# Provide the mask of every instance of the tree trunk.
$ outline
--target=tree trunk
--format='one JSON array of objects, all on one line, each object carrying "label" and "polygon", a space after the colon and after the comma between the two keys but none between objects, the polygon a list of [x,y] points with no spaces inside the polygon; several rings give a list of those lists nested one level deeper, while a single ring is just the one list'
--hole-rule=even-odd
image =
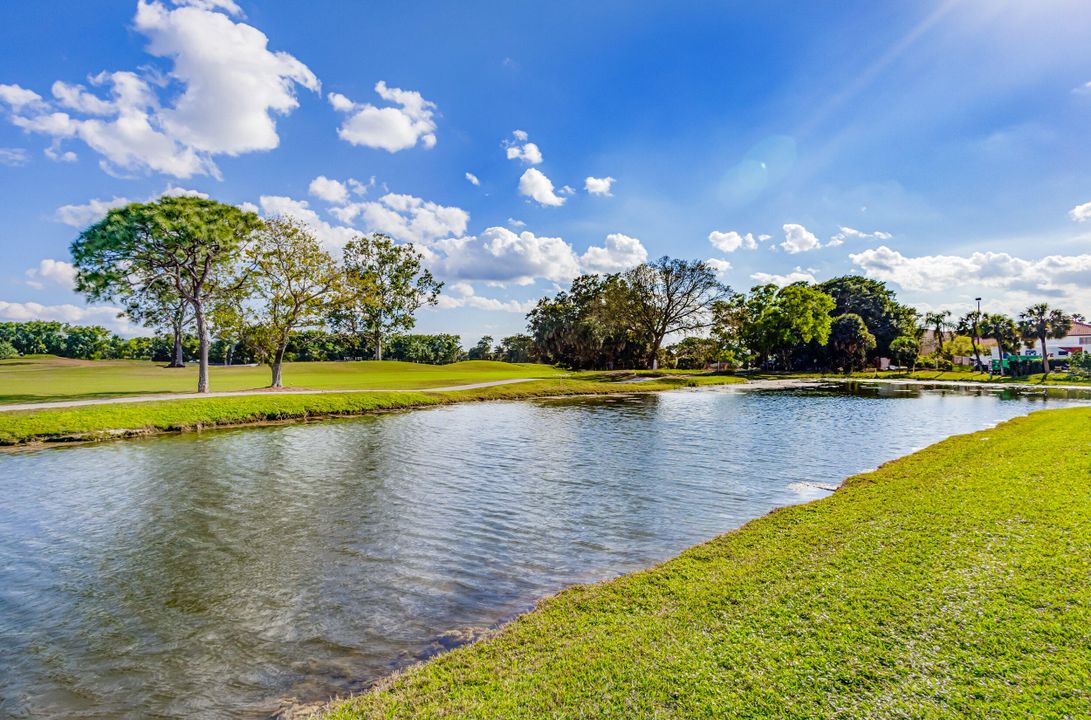
[{"label": "tree trunk", "polygon": [[972,340],[972,345],[975,358],[976,365],[973,371],[979,371],[982,365],[981,360],[979,349],[977,342],[976,335]]},{"label": "tree trunk", "polygon": [[286,349],[282,346],[277,348],[274,354],[273,360],[271,364],[271,369],[272,375],[270,388],[283,388],[282,375],[282,369],[283,357]]},{"label": "tree trunk", "polygon": [[382,339],[380,335],[375,338],[375,348],[374,359],[378,361],[382,361]]},{"label": "tree trunk", "polygon": [[208,368],[209,364],[209,332],[204,311],[203,304],[198,302],[194,304],[194,309],[199,345],[199,368],[198,393],[209,393],[209,388]]},{"label": "tree trunk", "polygon": [[658,351],[661,345],[662,339],[657,339],[653,344],[650,356],[649,366],[651,370],[658,370]]},{"label": "tree trunk", "polygon": [[1040,339],[1042,351],[1042,360],[1043,372],[1048,375],[1050,371],[1046,345],[1047,339],[1045,335],[1041,335]]},{"label": "tree trunk", "polygon": [[182,339],[184,309],[176,313],[172,324],[173,338],[173,345],[172,360],[168,367],[173,368],[180,368],[184,367],[184,359]]}]

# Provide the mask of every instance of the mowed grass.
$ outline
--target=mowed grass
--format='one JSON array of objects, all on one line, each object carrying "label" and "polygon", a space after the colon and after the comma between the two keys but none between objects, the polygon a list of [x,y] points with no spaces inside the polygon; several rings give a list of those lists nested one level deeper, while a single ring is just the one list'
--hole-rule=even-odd
[{"label": "mowed grass", "polygon": [[[164,393],[193,393],[197,384],[197,366],[173,369],[147,361],[113,360],[73,360],[45,355],[0,361],[0,404],[120,397]],[[285,387],[325,390],[338,389],[351,390],[370,389],[407,390],[529,377],[549,378],[564,375],[563,371],[548,365],[474,361],[442,365],[433,365],[388,361],[286,363],[284,369]],[[264,388],[270,384],[270,369],[265,366],[213,367],[209,370],[212,391],[238,391]]]},{"label": "mowed grass", "polygon": [[738,378],[709,376],[692,378],[666,378],[639,383],[605,382],[599,379],[560,378],[530,381],[517,384],[444,392],[411,391],[395,392],[361,392],[310,394],[282,394],[272,393],[250,396],[193,398],[35,410],[0,412],[0,445],[17,445],[40,441],[54,442],[103,439],[254,423],[355,415],[383,410],[404,409],[457,402],[532,398],[536,397],[651,392],[701,385],[741,382]]},{"label": "mowed grass", "polygon": [[852,479],[830,498],[777,511],[654,568],[604,583],[572,588],[544,601],[488,640],[456,650],[395,676],[373,691],[332,706],[326,720],[390,718],[1091,718],[1091,408],[1038,412],[984,432],[956,437]]},{"label": "mowed grass", "polygon": [[[1052,372],[1048,375],[1040,373],[1015,378],[995,375],[990,379],[988,373],[964,371],[948,371],[925,369],[919,369],[914,372],[902,371],[870,371],[853,373],[847,377],[855,379],[909,379],[925,381],[986,382],[1027,385],[1091,385],[1091,379],[1075,376],[1062,372]],[[750,376],[755,377],[845,378],[845,374],[825,373],[774,373]]]}]

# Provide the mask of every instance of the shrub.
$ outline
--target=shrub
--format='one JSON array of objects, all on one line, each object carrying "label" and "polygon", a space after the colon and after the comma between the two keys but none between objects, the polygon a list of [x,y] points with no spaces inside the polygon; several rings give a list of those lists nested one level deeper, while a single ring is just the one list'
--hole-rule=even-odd
[{"label": "shrub", "polygon": [[11,343],[5,340],[0,340],[0,360],[8,359],[12,358],[19,357],[19,353]]}]

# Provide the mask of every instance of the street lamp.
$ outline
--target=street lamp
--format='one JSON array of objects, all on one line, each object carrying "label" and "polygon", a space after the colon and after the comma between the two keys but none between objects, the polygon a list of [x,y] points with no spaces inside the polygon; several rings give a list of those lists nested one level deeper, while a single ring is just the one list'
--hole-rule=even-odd
[{"label": "street lamp", "polygon": [[[975,300],[977,304],[977,310],[975,315],[973,324],[974,340],[975,347],[979,347],[981,342],[978,325],[981,315],[981,297],[977,297]],[[991,353],[990,355],[990,381],[991,379]],[[980,355],[978,355],[977,360],[980,366]],[[976,370],[981,371],[980,367]]]}]

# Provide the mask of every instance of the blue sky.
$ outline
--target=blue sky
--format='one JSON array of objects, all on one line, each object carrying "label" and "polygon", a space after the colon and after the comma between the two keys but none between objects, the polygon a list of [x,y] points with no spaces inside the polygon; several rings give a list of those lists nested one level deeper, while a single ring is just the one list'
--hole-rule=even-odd
[{"label": "blue sky", "polygon": [[240,0],[80,3],[41,1],[0,6],[0,183],[5,201],[0,228],[0,319],[41,317],[124,327],[111,308],[88,308],[71,290],[68,243],[112,203],[152,198],[164,192],[198,192],[270,213],[299,215],[334,252],[354,232],[382,230],[421,247],[447,286],[442,306],[420,314],[419,329],[462,333],[465,342],[519,331],[531,301],[564,286],[578,272],[615,270],[660,254],[712,260],[733,288],[855,272],[888,281],[904,300],[921,307],[965,311],[979,294],[987,309],[1012,312],[1040,299],[1091,315],[1091,6],[1079,0],[915,2],[755,3],[363,3]]}]

